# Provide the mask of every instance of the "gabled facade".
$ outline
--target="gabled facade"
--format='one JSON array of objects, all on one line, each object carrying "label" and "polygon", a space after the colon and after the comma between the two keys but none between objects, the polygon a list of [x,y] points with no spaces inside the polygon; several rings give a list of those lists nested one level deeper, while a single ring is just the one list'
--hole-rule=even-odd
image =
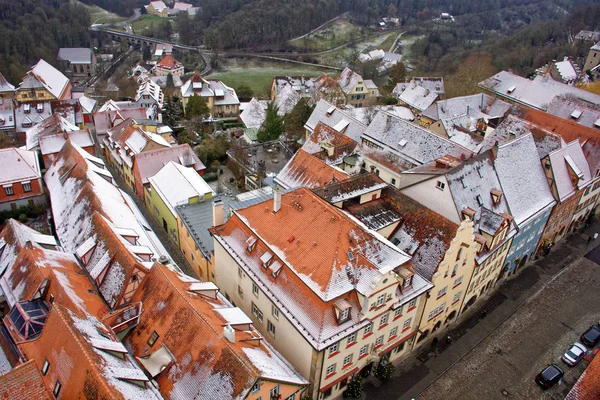
[{"label": "gabled facade", "polygon": [[439,97],[443,90],[443,81],[440,77],[441,82],[438,80],[430,80],[426,78],[413,78],[409,83],[398,83],[392,93],[398,100],[399,104],[408,106],[414,114],[419,114],[431,106]]},{"label": "gabled facade", "polygon": [[164,101],[164,96],[162,90],[159,85],[150,79],[143,80],[138,88],[135,98],[135,101],[138,107],[153,110],[154,114],[158,115],[162,109]]},{"label": "gabled facade", "polygon": [[50,101],[59,100],[66,100],[71,98],[71,84],[68,78],[44,60],[40,60],[25,76],[16,90],[15,124],[17,132],[23,132],[34,125],[41,122],[53,113]]},{"label": "gabled facade", "polygon": [[239,113],[240,102],[234,89],[227,86],[218,80],[206,80],[196,71],[189,80],[182,85],[181,90],[181,96],[184,113],[189,98],[195,95],[203,97],[209,108],[213,118],[225,118],[236,117]]},{"label": "gabled facade", "polygon": [[339,86],[346,97],[346,103],[355,107],[366,107],[375,104],[379,95],[378,87],[370,80],[364,80],[362,76],[346,67],[336,79]]},{"label": "gabled facade", "polygon": [[15,137],[15,119],[13,98],[15,94],[15,87],[9,83],[0,72],[0,133],[3,133],[14,139]]},{"label": "gabled facade", "polygon": [[168,15],[169,9],[165,3],[161,0],[154,0],[156,1],[152,1],[146,6],[145,6],[149,14],[153,14],[156,15],[163,17],[167,17]]},{"label": "gabled facade", "polygon": [[463,306],[462,313],[471,306],[482,296],[492,289],[499,278],[514,235],[513,222],[500,182],[496,174],[493,163],[494,156],[490,151],[466,160],[466,161],[445,157],[406,173],[402,192],[454,222],[458,224],[465,220],[472,221],[474,225],[475,253],[475,268],[472,276],[466,287],[466,301]]},{"label": "gabled facade", "polygon": [[0,211],[9,210],[13,210],[27,206],[42,206],[46,204],[41,178],[41,170],[36,152],[12,148],[0,149],[0,184],[2,187],[0,190]]},{"label": "gabled facade", "polygon": [[[339,166],[344,163],[345,158],[352,155],[357,145],[355,141],[323,123],[319,123],[316,127],[314,131],[305,142],[302,147],[305,152],[316,157],[330,165]],[[345,169],[345,165],[340,168]]]},{"label": "gabled facade", "polygon": [[527,134],[506,143],[498,146],[494,163],[503,192],[514,220],[517,232],[513,240],[504,263],[504,275],[514,273],[534,256],[536,249],[553,208],[556,203],[552,194],[539,158],[534,140],[531,134]]},{"label": "gabled facade", "polygon": [[306,189],[298,189],[282,195],[275,191],[274,199],[235,211],[225,224],[212,229],[215,241],[216,282],[227,297],[250,316],[256,328],[310,382],[308,394],[314,399],[339,398],[352,376],[359,373],[366,374],[381,360],[392,361],[406,355],[417,333],[418,322],[426,293],[432,285],[413,270],[409,263],[410,257],[389,242],[374,234],[363,225]]}]

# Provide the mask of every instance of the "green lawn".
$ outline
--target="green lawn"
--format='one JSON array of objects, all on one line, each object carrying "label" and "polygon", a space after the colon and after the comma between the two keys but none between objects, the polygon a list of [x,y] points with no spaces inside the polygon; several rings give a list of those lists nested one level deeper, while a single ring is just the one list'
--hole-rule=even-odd
[{"label": "green lawn", "polygon": [[227,85],[234,88],[244,85],[248,86],[253,90],[255,97],[263,98],[265,99],[270,97],[270,89],[273,77],[282,75],[291,76],[297,75],[312,76],[317,76],[324,72],[337,76],[336,72],[330,70],[326,71],[315,68],[308,67],[304,67],[300,65],[284,64],[278,64],[271,66],[255,66],[246,68],[240,67],[236,67],[214,73],[206,77],[209,79],[217,79],[222,81]]},{"label": "green lawn", "polygon": [[315,32],[303,38],[290,41],[293,46],[314,50],[324,50],[332,48],[366,35],[372,32],[366,28],[354,25],[345,19],[339,19],[327,25]]},{"label": "green lawn", "polygon": [[164,18],[156,15],[146,14],[143,15],[132,23],[132,28],[135,33],[139,35],[144,35],[148,28],[152,25],[158,25],[163,23],[167,20],[171,20],[172,26],[175,32],[175,25],[170,18]]}]

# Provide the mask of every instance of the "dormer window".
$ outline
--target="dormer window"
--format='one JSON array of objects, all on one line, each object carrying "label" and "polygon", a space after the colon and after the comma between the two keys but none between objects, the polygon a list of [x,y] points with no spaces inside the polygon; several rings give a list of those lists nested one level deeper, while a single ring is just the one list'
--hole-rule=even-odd
[{"label": "dormer window", "polygon": [[257,242],[257,238],[253,236],[252,236],[248,238],[245,243],[246,243],[246,248],[249,253],[251,253],[253,250]]},{"label": "dormer window", "polygon": [[477,202],[479,206],[483,206],[484,204],[483,199],[481,195],[477,195],[476,198]]},{"label": "dormer window", "polygon": [[334,310],[338,323],[341,324],[347,321],[351,318],[351,310],[352,306],[347,300],[343,299],[338,299],[334,304]]},{"label": "dormer window", "polygon": [[42,113],[44,109],[44,107],[43,103],[39,103],[36,105],[36,109],[38,113]]},{"label": "dormer window", "polygon": [[271,253],[267,251],[260,257],[261,265],[262,263],[263,268],[267,268],[269,265],[273,257],[272,253]]},{"label": "dormer window", "polygon": [[28,114],[28,112],[29,114],[31,110],[30,108],[30,104],[24,104],[24,113]]},{"label": "dormer window", "polygon": [[491,191],[491,195],[493,202],[494,205],[498,205],[500,202],[503,194],[502,190],[498,189],[492,189]]},{"label": "dormer window", "polygon": [[468,207],[462,210],[463,221],[464,220],[468,219],[473,221],[476,213],[476,211],[471,208]]}]

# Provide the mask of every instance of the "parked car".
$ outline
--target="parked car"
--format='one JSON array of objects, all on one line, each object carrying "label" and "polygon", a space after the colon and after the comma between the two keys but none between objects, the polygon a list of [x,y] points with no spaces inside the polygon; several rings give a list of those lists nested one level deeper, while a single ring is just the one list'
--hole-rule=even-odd
[{"label": "parked car", "polygon": [[549,389],[556,384],[561,381],[564,375],[564,371],[559,367],[555,364],[550,364],[535,377],[535,382],[541,387],[545,390]]},{"label": "parked car", "polygon": [[583,345],[581,343],[575,342],[562,356],[561,358],[564,363],[572,367],[577,365],[585,355],[588,349]]},{"label": "parked car", "polygon": [[587,331],[582,334],[580,338],[581,342],[587,346],[587,347],[592,348],[600,341],[600,327],[594,325],[590,327]]}]

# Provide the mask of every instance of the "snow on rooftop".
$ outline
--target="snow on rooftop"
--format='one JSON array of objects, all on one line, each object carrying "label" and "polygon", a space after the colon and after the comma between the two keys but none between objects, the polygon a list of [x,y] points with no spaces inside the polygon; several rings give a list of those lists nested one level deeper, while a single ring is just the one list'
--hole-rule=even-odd
[{"label": "snow on rooftop", "polygon": [[499,146],[494,165],[510,210],[518,226],[544,208],[554,204],[554,198],[551,191],[537,152],[535,143],[530,133],[505,144]]},{"label": "snow on rooftop", "polygon": [[565,60],[554,63],[563,81],[569,82],[574,81],[577,77],[577,73],[573,65],[570,60],[566,59]]},{"label": "snow on rooftop", "polygon": [[367,127],[365,124],[348,112],[342,111],[326,101],[321,99],[317,104],[311,115],[305,125],[306,128],[310,131],[314,131],[319,122],[321,122],[332,128],[343,120],[350,121],[343,134],[360,144],[361,140],[360,137]]},{"label": "snow on rooftop", "polygon": [[218,308],[214,309],[215,312],[222,316],[225,320],[227,324],[231,325],[235,325],[252,324],[252,320],[238,307],[229,307],[225,308]]},{"label": "snow on rooftop", "polygon": [[67,86],[69,83],[69,79],[55,68],[44,60],[40,59],[36,65],[28,72],[34,75],[51,94],[57,99],[61,99]]},{"label": "snow on rooftop", "polygon": [[246,127],[247,128],[255,128],[257,129],[261,127],[266,118],[266,112],[265,110],[266,106],[265,102],[263,102],[253,97],[252,99],[245,108],[243,112],[240,114],[240,118]]},{"label": "snow on rooftop", "polygon": [[36,152],[13,148],[6,148],[4,149],[0,149],[0,185],[6,185],[29,180],[35,180],[40,178],[41,174]]},{"label": "snow on rooftop", "polygon": [[[270,354],[260,347],[255,348],[243,347],[243,351],[255,367],[261,372],[261,376],[267,379],[286,382],[301,385],[305,385],[309,383],[296,373],[291,366],[284,361],[283,357],[278,354],[274,357]],[[276,352],[271,348],[270,348],[269,349],[272,353]]]}]

